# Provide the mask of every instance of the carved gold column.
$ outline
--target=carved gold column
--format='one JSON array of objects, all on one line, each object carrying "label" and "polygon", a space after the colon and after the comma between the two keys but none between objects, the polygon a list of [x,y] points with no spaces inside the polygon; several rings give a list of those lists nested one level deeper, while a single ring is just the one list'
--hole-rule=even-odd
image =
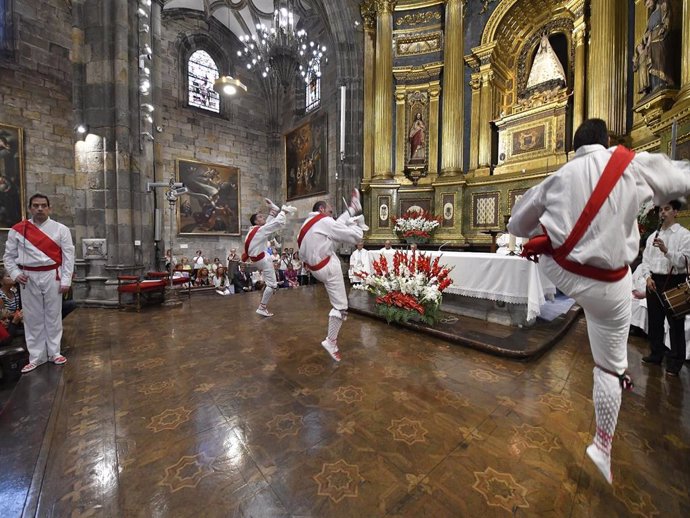
[{"label": "carved gold column", "polygon": [[585,36],[586,28],[584,17],[580,17],[575,21],[573,34],[575,49],[575,55],[574,64],[575,68],[573,94],[573,133],[585,119],[585,103],[586,83],[585,79],[586,67],[586,40]]},{"label": "carved gold column", "polygon": [[[433,136],[438,136],[439,116],[439,109],[440,105],[439,101],[441,88],[440,87],[440,82],[436,81],[431,83],[428,90],[429,98],[429,130],[428,134],[430,135],[429,146],[428,173],[432,183],[436,178],[438,174],[438,138]],[[454,144],[459,150],[462,146],[462,140]],[[461,171],[461,167],[454,174]]]},{"label": "carved gold column", "polygon": [[368,184],[373,176],[374,164],[374,139],[375,123],[374,112],[375,86],[374,81],[375,59],[375,42],[376,36],[375,31],[376,21],[375,4],[370,0],[362,3],[360,7],[364,28],[364,43],[363,100],[363,182]]},{"label": "carved gold column", "polygon": [[590,1],[591,14],[590,18],[591,28],[587,82],[587,118],[597,117],[604,119],[612,132],[622,136],[626,130],[626,92],[627,68],[626,64],[627,0]]},{"label": "carved gold column", "polygon": [[396,120],[397,124],[396,133],[396,167],[395,176],[396,182],[402,184],[405,180],[404,170],[405,164],[406,139],[407,135],[405,124],[406,119],[405,116],[407,92],[404,85],[398,85],[395,92],[396,112]]},{"label": "carved gold column", "polygon": [[392,116],[390,112],[393,105],[392,45],[392,13],[396,0],[377,0],[376,62],[375,93],[375,134],[374,179],[389,179],[393,178],[392,169]]},{"label": "carved gold column", "polygon": [[[463,91],[463,58],[464,48],[463,25],[463,12],[464,0],[446,0],[445,15],[445,28],[443,94],[442,144],[441,159],[441,175],[451,176],[462,172],[463,162],[463,122],[464,114]],[[430,159],[430,166],[436,163]]]},{"label": "carved gold column", "polygon": [[493,72],[489,64],[480,66],[480,98],[479,121],[478,164],[478,168],[489,168],[491,160],[491,128],[490,123],[492,119],[493,95],[493,88],[492,84]]},{"label": "carved gold column", "polygon": [[471,77],[471,82],[470,84],[472,92],[471,105],[470,143],[469,170],[473,171],[477,169],[479,163],[478,156],[479,126],[480,95],[481,81],[479,73],[473,73]]},{"label": "carved gold column", "polygon": [[681,31],[681,36],[682,40],[680,52],[681,60],[681,89],[677,97],[678,101],[685,101],[690,100],[690,0],[683,0],[682,26]]}]

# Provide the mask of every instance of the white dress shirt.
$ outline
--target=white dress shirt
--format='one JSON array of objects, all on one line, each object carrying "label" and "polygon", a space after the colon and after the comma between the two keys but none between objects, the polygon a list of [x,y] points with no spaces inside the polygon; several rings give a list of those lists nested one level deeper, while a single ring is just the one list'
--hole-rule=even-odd
[{"label": "white dress shirt", "polygon": [[689,231],[677,223],[675,223],[667,229],[661,229],[658,236],[664,243],[668,251],[665,255],[658,247],[652,246],[657,233],[655,232],[648,237],[643,255],[642,263],[639,265],[640,275],[645,279],[653,274],[674,274],[687,273],[686,264],[686,257],[690,262],[690,231]]}]

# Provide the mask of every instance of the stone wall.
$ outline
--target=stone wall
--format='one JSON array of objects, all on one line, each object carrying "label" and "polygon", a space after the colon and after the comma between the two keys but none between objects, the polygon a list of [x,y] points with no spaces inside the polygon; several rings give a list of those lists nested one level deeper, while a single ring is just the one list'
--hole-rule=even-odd
[{"label": "stone wall", "polygon": [[[47,0],[23,0],[14,2],[14,52],[4,59],[0,59],[0,124],[15,126],[24,129],[24,146],[25,196],[21,203],[25,205],[30,195],[36,192],[42,192],[50,197],[54,218],[69,226],[74,227],[74,205],[72,199],[74,180],[74,146],[72,107],[72,67],[70,59],[72,18],[67,3]],[[6,231],[0,231],[0,251],[4,251]]]},{"label": "stone wall", "polygon": [[[164,14],[162,21],[160,62],[162,82],[161,89],[161,123],[164,131],[156,136],[156,144],[161,146],[162,171],[157,171],[157,180],[166,180],[175,173],[176,159],[187,159],[233,166],[240,168],[241,224],[243,233],[249,225],[249,215],[264,207],[262,197],[276,195],[272,190],[269,175],[269,154],[266,130],[266,104],[261,96],[259,87],[252,75],[240,72],[239,77],[248,87],[248,94],[239,100],[223,102],[220,115],[187,106],[187,94],[182,59],[201,47],[195,41],[195,35],[207,35],[226,60],[231,74],[234,70],[237,40],[226,30],[215,23],[209,24],[186,13]],[[175,235],[175,255],[191,258],[197,249],[201,249],[206,257],[225,259],[228,248],[235,247],[240,248],[243,237]],[[163,238],[166,243],[169,235],[169,223],[166,210]],[[180,249],[185,243],[189,248]]]}]

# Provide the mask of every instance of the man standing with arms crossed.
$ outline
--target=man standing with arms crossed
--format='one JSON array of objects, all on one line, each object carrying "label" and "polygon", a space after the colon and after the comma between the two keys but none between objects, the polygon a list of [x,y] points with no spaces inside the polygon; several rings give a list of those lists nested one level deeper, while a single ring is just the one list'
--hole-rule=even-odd
[{"label": "man standing with arms crossed", "polygon": [[34,194],[29,201],[29,207],[32,217],[17,224],[9,231],[3,259],[11,278],[20,285],[24,319],[25,336],[30,362],[22,368],[22,373],[29,372],[49,360],[58,366],[64,364],[67,360],[60,352],[60,344],[63,332],[61,311],[63,294],[68,292],[71,284],[74,267],[74,247],[69,229],[49,217],[51,210],[48,197],[41,194]]},{"label": "man standing with arms crossed", "polygon": [[363,239],[363,232],[368,230],[363,218],[359,191],[355,188],[348,209],[337,220],[332,217],[333,210],[329,203],[324,201],[317,201],[301,228],[298,238],[299,254],[305,267],[309,269],[317,280],[323,283],[327,291],[332,308],[329,313],[328,334],[321,344],[335,361],[340,361],[341,357],[337,344],[337,337],[343,322],[347,318],[348,302],[340,260],[335,253],[335,245],[339,242],[355,245]]},{"label": "man standing with arms crossed", "polygon": [[574,136],[575,157],[555,173],[527,192],[515,205],[508,226],[509,233],[522,237],[530,237],[540,225],[545,234],[523,245],[523,256],[541,254],[541,267],[548,278],[564,293],[575,300],[584,309],[591,351],[595,366],[593,372],[593,397],[597,434],[585,451],[608,482],[613,483],[610,464],[611,448],[622,397],[622,388],[631,388],[631,381],[625,372],[627,368],[627,342],[631,317],[631,298],[632,284],[629,266],[637,257],[640,237],[636,217],[641,207],[652,200],[659,206],[690,191],[690,164],[671,160],[664,155],[643,152],[635,154],[621,146],[607,148],[609,140],[605,122],[600,119],[588,119],[580,126]]},{"label": "man standing with arms crossed", "polygon": [[270,317],[274,314],[268,311],[267,306],[273,294],[278,288],[272,258],[266,251],[269,236],[275,232],[283,228],[286,222],[286,213],[292,213],[296,211],[295,207],[284,205],[280,210],[269,198],[264,199],[269,208],[269,216],[259,213],[252,214],[250,218],[251,227],[245,239],[244,250],[241,261],[251,260],[262,273],[266,286],[263,292],[261,302],[255,313],[265,317]]}]

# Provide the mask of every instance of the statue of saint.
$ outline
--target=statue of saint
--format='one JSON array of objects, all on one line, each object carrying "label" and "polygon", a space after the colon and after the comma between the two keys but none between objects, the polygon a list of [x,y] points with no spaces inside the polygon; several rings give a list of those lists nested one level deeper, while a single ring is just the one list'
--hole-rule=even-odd
[{"label": "statue of saint", "polygon": [[424,121],[423,122],[421,112],[417,112],[414,120],[410,128],[409,133],[410,161],[417,160],[423,160],[425,151],[425,133],[426,127]]},{"label": "statue of saint", "polygon": [[562,86],[566,86],[566,76],[562,65],[558,57],[555,53],[549,41],[546,32],[542,36],[528,79],[526,87],[528,89],[544,84],[554,82]]},{"label": "statue of saint", "polygon": [[658,89],[674,86],[673,73],[673,65],[669,51],[670,47],[670,22],[671,14],[669,2],[665,0],[646,0],[645,5],[650,11],[645,32],[640,43],[636,46],[633,61],[633,70],[638,73],[639,85],[639,93],[646,94]]}]

